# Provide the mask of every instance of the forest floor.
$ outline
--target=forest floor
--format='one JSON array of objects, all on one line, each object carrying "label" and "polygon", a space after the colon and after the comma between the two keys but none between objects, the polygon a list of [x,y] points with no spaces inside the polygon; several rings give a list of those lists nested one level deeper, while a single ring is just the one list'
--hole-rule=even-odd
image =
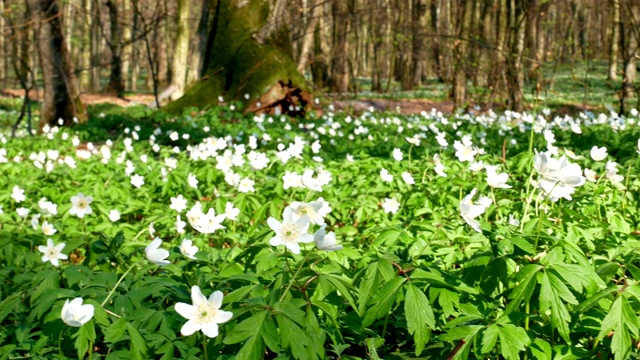
[{"label": "forest floor", "polygon": [[[111,94],[102,94],[98,93],[96,94],[81,94],[81,98],[84,104],[101,104],[105,103],[117,105],[125,107],[133,105],[148,104],[152,102],[155,97],[151,94],[129,94],[123,99]],[[16,98],[22,98],[24,95],[24,90],[20,89],[2,89],[0,92],[0,96]],[[33,101],[41,101],[43,94],[43,90],[39,90],[37,91],[30,91],[30,99]]]}]

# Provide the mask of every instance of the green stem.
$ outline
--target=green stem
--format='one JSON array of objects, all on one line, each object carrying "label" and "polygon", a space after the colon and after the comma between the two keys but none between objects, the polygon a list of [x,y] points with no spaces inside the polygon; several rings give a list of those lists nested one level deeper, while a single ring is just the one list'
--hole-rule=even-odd
[{"label": "green stem", "polygon": [[[303,266],[306,262],[311,252],[307,252],[306,256],[304,258],[300,264],[300,265],[289,282],[288,286],[287,287],[281,296],[279,302],[282,302],[286,296],[287,293],[290,289],[294,281],[296,281],[296,278]],[[286,248],[285,250],[285,257],[286,255]]]},{"label": "green stem", "polygon": [[206,335],[203,335],[203,343],[204,359],[207,360],[209,359],[208,355],[207,344],[207,340]]},{"label": "green stem", "polygon": [[106,304],[111,296],[112,296],[116,289],[120,284],[129,272],[137,265],[145,259],[141,259],[135,263],[120,277],[118,281],[104,300],[101,304],[102,308]]}]

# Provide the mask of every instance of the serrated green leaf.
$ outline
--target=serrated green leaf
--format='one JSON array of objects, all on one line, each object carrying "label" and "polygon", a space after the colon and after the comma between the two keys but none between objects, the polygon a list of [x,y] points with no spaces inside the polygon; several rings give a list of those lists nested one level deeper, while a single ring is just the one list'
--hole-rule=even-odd
[{"label": "serrated green leaf", "polygon": [[371,325],[373,321],[386,315],[391,308],[395,300],[397,293],[401,286],[407,279],[403,277],[397,277],[386,283],[380,290],[380,294],[375,298],[375,304],[366,311],[362,324],[363,328]]},{"label": "serrated green leaf", "polygon": [[424,293],[414,285],[409,284],[405,295],[405,315],[409,332],[414,337],[415,347],[415,352],[416,356],[420,356],[426,344],[429,340],[431,336],[431,329],[435,329],[435,318],[430,304],[428,299]]},{"label": "serrated green leaf", "polygon": [[486,328],[483,334],[481,352],[482,354],[486,354],[495,348],[498,339],[499,333],[499,326],[496,324],[492,324]]},{"label": "serrated green leaf", "polygon": [[126,323],[127,331],[129,335],[130,339],[130,356],[134,359],[147,359],[147,344],[144,338],[141,334],[131,323]]}]

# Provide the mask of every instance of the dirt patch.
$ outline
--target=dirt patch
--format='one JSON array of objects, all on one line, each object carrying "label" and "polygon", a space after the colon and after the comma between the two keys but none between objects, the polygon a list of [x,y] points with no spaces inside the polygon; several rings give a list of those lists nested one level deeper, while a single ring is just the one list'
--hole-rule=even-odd
[{"label": "dirt patch", "polygon": [[[154,99],[154,95],[140,94],[129,95],[125,98],[119,98],[114,95],[106,94],[81,94],[81,99],[84,104],[98,104],[107,103],[125,107],[133,105],[141,104],[145,105],[151,103]],[[0,95],[11,97],[24,97],[24,91],[17,89],[0,89]],[[43,90],[29,92],[30,100],[39,101],[43,98]]]}]

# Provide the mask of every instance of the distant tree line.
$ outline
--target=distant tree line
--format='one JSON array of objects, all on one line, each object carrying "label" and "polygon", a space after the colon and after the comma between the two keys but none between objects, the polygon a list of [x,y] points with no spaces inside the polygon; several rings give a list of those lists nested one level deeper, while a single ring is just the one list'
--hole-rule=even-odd
[{"label": "distant tree line", "polygon": [[[126,92],[152,92],[158,107],[164,98],[171,100],[179,98],[194,84],[215,74],[210,63],[225,50],[219,42],[225,37],[232,41],[237,34],[232,26],[223,24],[234,12],[263,11],[263,3],[268,5],[268,25],[250,28],[251,38],[262,45],[267,38],[276,39],[279,50],[288,56],[299,73],[304,75],[313,90],[331,93],[359,93],[366,88],[374,92],[391,92],[395,83],[402,91],[415,89],[433,80],[450,85],[450,96],[457,107],[469,104],[469,86],[486,89],[482,103],[491,105],[502,99],[507,107],[517,111],[524,110],[524,83],[530,83],[537,92],[544,89],[547,81],[541,68],[545,63],[556,67],[569,62],[599,60],[609,62],[608,79],[619,82],[620,98],[637,96],[636,71],[640,33],[640,1],[634,0],[156,0],[0,0],[0,87],[20,88],[28,92],[38,88],[46,90],[43,113],[53,113],[46,118],[70,120],[69,113],[81,120],[85,117],[78,93],[103,92],[125,97]],[[254,59],[256,67],[261,59]]]}]

